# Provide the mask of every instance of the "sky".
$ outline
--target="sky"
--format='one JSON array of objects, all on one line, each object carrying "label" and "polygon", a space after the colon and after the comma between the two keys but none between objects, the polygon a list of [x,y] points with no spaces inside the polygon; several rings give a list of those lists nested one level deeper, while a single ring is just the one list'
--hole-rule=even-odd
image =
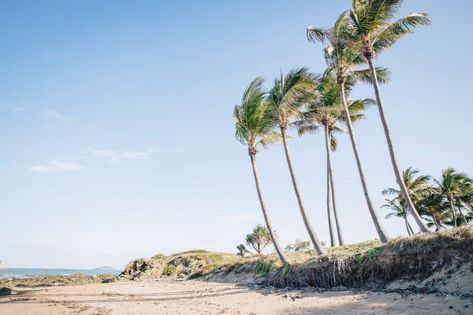
[{"label": "sky", "polygon": [[[350,6],[349,0],[325,1],[320,0],[142,1],[2,1],[0,15],[0,258],[7,267],[92,268],[105,265],[121,268],[133,258],[200,248],[232,253],[255,225],[264,222],[260,211],[246,148],[235,140],[232,112],[249,81],[261,75],[268,90],[274,77],[295,67],[307,66],[316,74],[324,71],[322,46],[307,42],[305,32],[306,25],[330,26],[341,12]],[[424,173],[439,177],[442,170],[450,166],[473,175],[471,137],[473,133],[471,97],[468,92],[473,78],[471,27],[472,2],[468,0],[446,1],[406,0],[400,13],[427,12],[432,16],[433,26],[421,28],[378,57],[377,63],[391,70],[393,80],[382,88],[386,110],[401,168],[412,166]],[[257,160],[263,192],[277,234],[284,245],[297,239],[308,239],[297,207],[281,145],[277,144],[259,152]],[[341,134],[338,149],[333,156],[334,177],[341,225],[347,242],[352,243],[375,238],[376,234],[366,207],[348,137]],[[322,240],[329,241],[325,203],[325,155],[322,134],[294,137],[289,144],[303,199],[313,224]],[[396,185],[376,107],[366,110],[366,119],[356,125],[355,129],[370,191],[380,215],[384,217],[382,189]],[[405,235],[404,225],[401,219],[382,220],[390,236]],[[371,86],[358,85],[352,97],[373,97]]]}]

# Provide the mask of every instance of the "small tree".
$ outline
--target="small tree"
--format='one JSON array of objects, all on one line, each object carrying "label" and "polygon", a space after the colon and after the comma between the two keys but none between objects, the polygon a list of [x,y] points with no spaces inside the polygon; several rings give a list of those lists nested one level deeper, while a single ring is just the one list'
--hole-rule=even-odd
[{"label": "small tree", "polygon": [[258,254],[262,254],[261,253],[265,247],[272,243],[271,236],[267,228],[260,225],[257,225],[250,234],[247,235],[245,239],[247,244],[253,248]]},{"label": "small tree", "polygon": [[238,251],[237,255],[241,256],[242,257],[246,256],[244,255],[251,252],[246,248],[244,244],[238,244],[240,245],[236,246]]},{"label": "small tree", "polygon": [[310,241],[306,241],[296,240],[294,242],[286,246],[285,251],[290,252],[301,252],[308,251],[310,248]]}]

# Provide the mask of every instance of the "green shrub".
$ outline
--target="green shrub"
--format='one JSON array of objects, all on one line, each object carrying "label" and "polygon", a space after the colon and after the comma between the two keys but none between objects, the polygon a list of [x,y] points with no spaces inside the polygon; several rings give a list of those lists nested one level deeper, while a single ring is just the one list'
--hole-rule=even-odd
[{"label": "green shrub", "polygon": [[255,272],[258,274],[262,275],[266,275],[275,267],[275,263],[273,261],[267,260],[259,260],[256,264],[255,268]]},{"label": "green shrub", "polygon": [[156,260],[163,260],[167,258],[167,256],[161,253],[159,253],[151,257],[151,259]]},{"label": "green shrub", "polygon": [[187,256],[186,256],[184,257],[183,257],[182,261],[182,265],[185,267],[190,267],[191,263],[191,258]]},{"label": "green shrub", "polygon": [[286,276],[290,270],[290,266],[289,264],[285,264],[281,269],[280,276],[280,285],[283,286],[284,286],[284,284]]},{"label": "green shrub", "polygon": [[172,275],[176,270],[176,266],[169,264],[165,264],[167,265],[164,265],[163,269],[162,274],[168,276]]}]

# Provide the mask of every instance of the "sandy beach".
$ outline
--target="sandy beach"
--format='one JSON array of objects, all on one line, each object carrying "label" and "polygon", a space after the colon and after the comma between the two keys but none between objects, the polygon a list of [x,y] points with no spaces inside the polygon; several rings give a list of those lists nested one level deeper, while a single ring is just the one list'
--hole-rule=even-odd
[{"label": "sandy beach", "polygon": [[16,288],[12,296],[0,297],[0,314],[33,314],[37,315],[48,314],[471,314],[473,310],[472,301],[449,295],[436,295],[412,294],[403,296],[397,293],[382,293],[366,291],[332,291],[318,292],[310,290],[278,290],[239,285],[197,281],[160,280],[152,282],[120,282],[104,284],[95,284],[34,288]]}]

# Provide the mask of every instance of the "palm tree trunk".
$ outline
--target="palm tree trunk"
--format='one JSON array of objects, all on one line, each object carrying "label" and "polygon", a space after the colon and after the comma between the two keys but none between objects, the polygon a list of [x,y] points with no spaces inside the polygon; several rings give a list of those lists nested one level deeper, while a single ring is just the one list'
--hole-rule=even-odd
[{"label": "palm tree trunk", "polygon": [[264,219],[274,245],[275,249],[280,260],[283,265],[286,265],[288,262],[282,251],[277,238],[273,230],[269,217],[267,213],[265,204],[262,195],[259,182],[259,177],[257,171],[255,158],[255,154],[250,154],[250,157],[255,183],[262,212],[263,212]]},{"label": "palm tree trunk", "polygon": [[468,221],[467,221],[465,216],[460,207],[457,207],[461,217],[462,217],[463,220],[465,224],[468,224]]},{"label": "palm tree trunk", "polygon": [[[335,188],[333,176],[331,157],[331,152],[330,148],[328,152],[329,172],[330,184],[331,188],[332,198],[332,207],[334,215],[337,232],[338,239],[339,243],[340,246],[344,245],[344,241],[342,233],[340,223],[339,225],[338,214],[336,204],[335,192]],[[330,132],[329,134],[329,140],[331,137]]]},{"label": "palm tree trunk", "polygon": [[455,227],[457,227],[457,219],[455,211],[455,206],[454,208],[453,202],[450,196],[448,196],[448,199],[449,201],[452,214],[452,218],[454,226]]},{"label": "palm tree trunk", "polygon": [[389,238],[388,237],[382,226],[379,218],[374,208],[370,198],[367,185],[361,163],[355,138],[346,98],[345,91],[344,83],[339,83],[342,102],[344,107],[344,111],[345,115],[351,142],[357,165],[359,175],[367,205],[378,235],[380,239],[383,243],[387,242]]},{"label": "palm tree trunk", "polygon": [[415,235],[415,234],[412,228],[409,223],[408,221],[407,223],[408,229],[410,230],[411,234],[411,235]]},{"label": "palm tree trunk", "polygon": [[[450,202],[450,206],[452,209],[452,213],[455,213],[455,206],[453,202],[453,200],[450,196],[448,199]],[[458,208],[458,213],[459,211],[460,215],[465,223],[466,224],[468,224],[468,222],[465,217],[465,216],[460,208]],[[457,225],[455,220],[455,222],[455,228]]]},{"label": "palm tree trunk", "polygon": [[330,139],[331,139],[329,130],[327,126],[324,127],[327,161],[327,213],[329,217],[329,222],[330,234],[332,246],[334,246],[335,242],[334,240],[334,236],[332,232],[332,225],[330,207],[330,193],[331,191],[332,203],[332,207],[336,225],[336,229],[339,243],[339,245],[343,245],[343,240],[342,238],[336,210],[335,194],[334,189],[332,174],[331,157],[331,150]]},{"label": "palm tree trunk", "polygon": [[329,228],[330,240],[330,246],[333,247],[335,246],[335,241],[334,237],[332,220],[331,209],[331,200],[330,196],[331,192],[330,188],[330,180],[329,175],[328,164],[327,163],[326,178],[326,195],[327,215]]},{"label": "palm tree trunk", "polygon": [[459,212],[465,224],[468,224],[468,222],[464,214],[460,208],[459,211]]},{"label": "palm tree trunk", "polygon": [[429,211],[433,221],[436,227],[435,233],[436,232],[440,231],[440,227],[439,223],[436,218],[434,212],[434,210],[433,212],[430,208],[428,211]]},{"label": "palm tree trunk", "polygon": [[409,228],[409,224],[407,218],[407,212],[404,216],[405,226],[409,236],[411,236],[411,233]]},{"label": "palm tree trunk", "polygon": [[326,251],[321,244],[309,220],[302,202],[295,176],[293,169],[286,137],[286,129],[283,127],[280,128],[282,137],[283,145],[288,166],[293,186],[303,221],[306,228],[310,237],[315,250],[319,254],[324,254]]},{"label": "palm tree trunk", "polygon": [[372,58],[367,58],[372,78],[374,91],[377,105],[379,113],[382,123],[385,135],[387,142],[392,165],[398,185],[404,198],[407,202],[409,209],[419,227],[422,232],[429,232],[429,231],[415,207],[409,194],[399,169],[395,154],[395,152],[391,137],[389,128],[387,124],[378,84],[376,71],[373,60]]}]

